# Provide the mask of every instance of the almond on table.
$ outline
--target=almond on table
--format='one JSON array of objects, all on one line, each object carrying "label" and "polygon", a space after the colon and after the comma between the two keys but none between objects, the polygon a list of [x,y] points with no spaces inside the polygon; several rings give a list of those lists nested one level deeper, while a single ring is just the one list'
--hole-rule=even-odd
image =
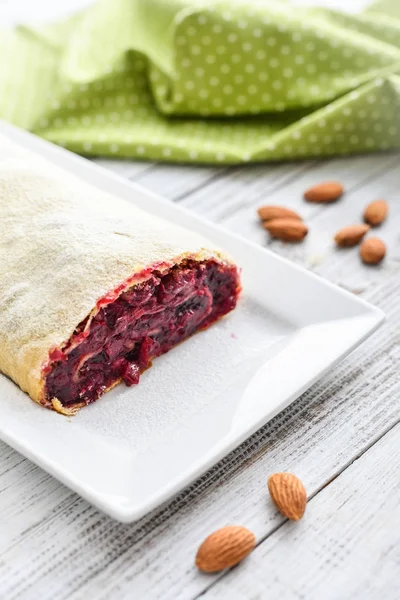
[{"label": "almond on table", "polygon": [[282,515],[292,520],[297,520],[301,519],[306,509],[307,497],[306,491],[302,482],[293,474],[285,472],[272,474],[268,480],[268,487],[270,495],[274,503]]},{"label": "almond on table", "polygon": [[370,226],[365,224],[361,224],[357,225],[353,225],[345,227],[339,230],[335,235],[334,239],[337,245],[341,247],[350,247],[358,244],[365,235],[370,228]]},{"label": "almond on table", "polygon": [[298,220],[302,220],[301,216],[293,210],[282,206],[265,205],[260,207],[257,211],[259,216],[262,221],[269,221],[275,219],[285,218]]},{"label": "almond on table", "polygon": [[340,182],[336,181],[326,181],[311,187],[304,193],[304,197],[307,201],[317,203],[326,203],[333,202],[337,200],[343,195],[344,191],[344,186]]},{"label": "almond on table", "polygon": [[307,226],[301,221],[293,219],[282,219],[272,219],[274,220],[264,222],[264,228],[268,230],[271,236],[289,242],[297,242],[302,241],[308,232]]},{"label": "almond on table", "polygon": [[372,226],[376,226],[381,224],[386,218],[388,213],[388,205],[386,201],[382,199],[377,199],[379,200],[374,201],[367,205],[364,212],[364,221]]},{"label": "almond on table", "polygon": [[241,526],[227,526],[217,530],[208,536],[199,547],[195,561],[196,565],[201,571],[211,573],[219,571],[234,566],[243,560],[254,548],[256,541],[254,534],[246,528]]},{"label": "almond on table", "polygon": [[386,247],[383,241],[376,237],[366,239],[361,245],[360,248],[360,256],[362,260],[365,264],[374,265],[378,264],[382,261],[386,254]]}]

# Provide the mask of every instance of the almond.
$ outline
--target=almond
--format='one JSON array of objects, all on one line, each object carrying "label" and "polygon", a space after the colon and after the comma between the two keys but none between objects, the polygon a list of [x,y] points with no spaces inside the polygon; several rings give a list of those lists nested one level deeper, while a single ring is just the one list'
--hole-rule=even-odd
[{"label": "almond", "polygon": [[336,234],[334,238],[337,245],[341,247],[349,247],[358,244],[370,228],[370,225],[361,224],[359,225],[353,225],[345,227],[339,230]]},{"label": "almond", "polygon": [[302,220],[299,214],[292,210],[282,206],[270,206],[266,205],[259,208],[257,212],[259,216],[262,221],[269,221],[275,219],[285,218],[289,219]]},{"label": "almond", "polygon": [[271,498],[282,515],[292,520],[299,520],[303,515],[306,509],[307,497],[305,488],[301,481],[294,475],[290,473],[283,472],[271,475],[268,480],[268,487]]},{"label": "almond", "polygon": [[339,182],[335,181],[328,181],[316,185],[308,189],[304,194],[304,198],[310,202],[321,203],[327,203],[335,201],[341,197],[344,193],[344,189],[343,185]]},{"label": "almond", "polygon": [[307,226],[301,221],[293,219],[273,219],[273,220],[264,222],[264,226],[269,232],[271,236],[285,241],[296,242],[303,240],[308,232]]},{"label": "almond", "polygon": [[382,199],[379,199],[367,205],[364,212],[364,221],[369,224],[373,226],[379,225],[386,219],[388,212],[388,206],[386,201]]},{"label": "almond", "polygon": [[254,534],[246,528],[241,526],[227,526],[215,531],[205,539],[199,548],[196,557],[196,566],[202,571],[210,573],[219,571],[234,566],[240,562],[253,550],[256,540]]},{"label": "almond", "polygon": [[381,262],[385,256],[386,252],[386,247],[382,240],[376,237],[366,239],[361,245],[360,248],[360,256],[363,262],[367,264],[373,265],[377,264]]}]

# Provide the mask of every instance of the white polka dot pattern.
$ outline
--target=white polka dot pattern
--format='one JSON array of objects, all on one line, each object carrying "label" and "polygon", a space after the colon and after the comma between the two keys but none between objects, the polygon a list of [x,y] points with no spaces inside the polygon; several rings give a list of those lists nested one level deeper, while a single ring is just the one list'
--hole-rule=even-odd
[{"label": "white polka dot pattern", "polygon": [[[385,0],[385,5],[390,7],[391,17],[366,12],[361,17],[299,7],[294,11],[289,3],[261,2],[257,0],[220,1],[213,6],[208,0],[159,0],[159,10],[139,23],[136,16],[148,6],[140,0],[104,0],[89,8],[91,16],[53,25],[46,29],[46,38],[22,28],[9,35],[0,35],[0,52],[3,59],[0,75],[0,88],[8,92],[0,95],[0,116],[77,152],[172,161],[233,163],[255,160],[282,159],[375,150],[400,146],[400,9],[396,0]],[[49,38],[65,49],[61,65],[57,53],[49,51]],[[28,74],[22,91],[20,80],[21,71]]]}]

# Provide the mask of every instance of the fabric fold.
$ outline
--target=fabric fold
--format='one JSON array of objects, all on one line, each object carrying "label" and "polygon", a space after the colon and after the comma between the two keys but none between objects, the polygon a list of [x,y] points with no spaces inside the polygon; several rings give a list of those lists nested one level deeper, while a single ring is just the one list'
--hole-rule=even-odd
[{"label": "fabric fold", "polygon": [[289,1],[249,2],[174,0],[101,0],[68,21],[40,28],[23,27],[0,35],[0,49],[5,67],[0,74],[0,117],[26,128],[52,141],[84,154],[121,156],[173,161],[234,163],[251,160],[260,161],[370,151],[400,147],[400,7],[395,0],[380,2],[357,16],[319,8],[294,7]]}]

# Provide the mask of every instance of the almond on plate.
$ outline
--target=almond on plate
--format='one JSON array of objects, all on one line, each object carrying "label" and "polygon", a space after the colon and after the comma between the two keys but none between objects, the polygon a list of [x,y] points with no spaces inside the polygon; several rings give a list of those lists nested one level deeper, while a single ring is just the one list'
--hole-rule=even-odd
[{"label": "almond on plate", "polygon": [[292,473],[282,472],[271,475],[268,480],[268,487],[270,495],[274,503],[282,515],[292,520],[300,520],[306,510],[307,497],[305,488],[301,481]]},{"label": "almond on plate", "polygon": [[344,187],[340,182],[336,181],[326,181],[318,184],[308,189],[304,194],[304,198],[310,202],[321,203],[325,203],[334,202],[342,196],[344,192]]},{"label": "almond on plate", "polygon": [[345,227],[341,229],[335,234],[334,239],[337,245],[341,247],[349,247],[358,244],[370,228],[370,226],[365,224],[360,224],[358,225],[353,225]]},{"label": "almond on plate", "polygon": [[368,204],[364,212],[364,221],[372,226],[380,225],[386,218],[388,213],[388,205],[386,201],[382,199],[379,199]]},{"label": "almond on plate", "polygon": [[264,222],[264,228],[268,230],[272,237],[291,242],[297,242],[303,240],[308,232],[307,226],[301,221],[293,219],[282,219],[272,219],[274,220]]},{"label": "almond on plate", "polygon": [[382,261],[386,254],[386,247],[383,241],[376,237],[372,237],[364,240],[360,247],[360,256],[362,260],[365,264],[376,265]]},{"label": "almond on plate", "polygon": [[217,530],[208,536],[199,547],[195,561],[196,565],[201,571],[210,573],[219,571],[234,566],[243,560],[254,548],[256,541],[254,534],[246,528],[241,526],[227,526]]},{"label": "almond on plate", "polygon": [[269,221],[275,219],[285,218],[299,220],[301,221],[302,219],[300,215],[294,211],[288,208],[281,206],[266,205],[259,207],[257,211],[259,216],[262,221]]}]

